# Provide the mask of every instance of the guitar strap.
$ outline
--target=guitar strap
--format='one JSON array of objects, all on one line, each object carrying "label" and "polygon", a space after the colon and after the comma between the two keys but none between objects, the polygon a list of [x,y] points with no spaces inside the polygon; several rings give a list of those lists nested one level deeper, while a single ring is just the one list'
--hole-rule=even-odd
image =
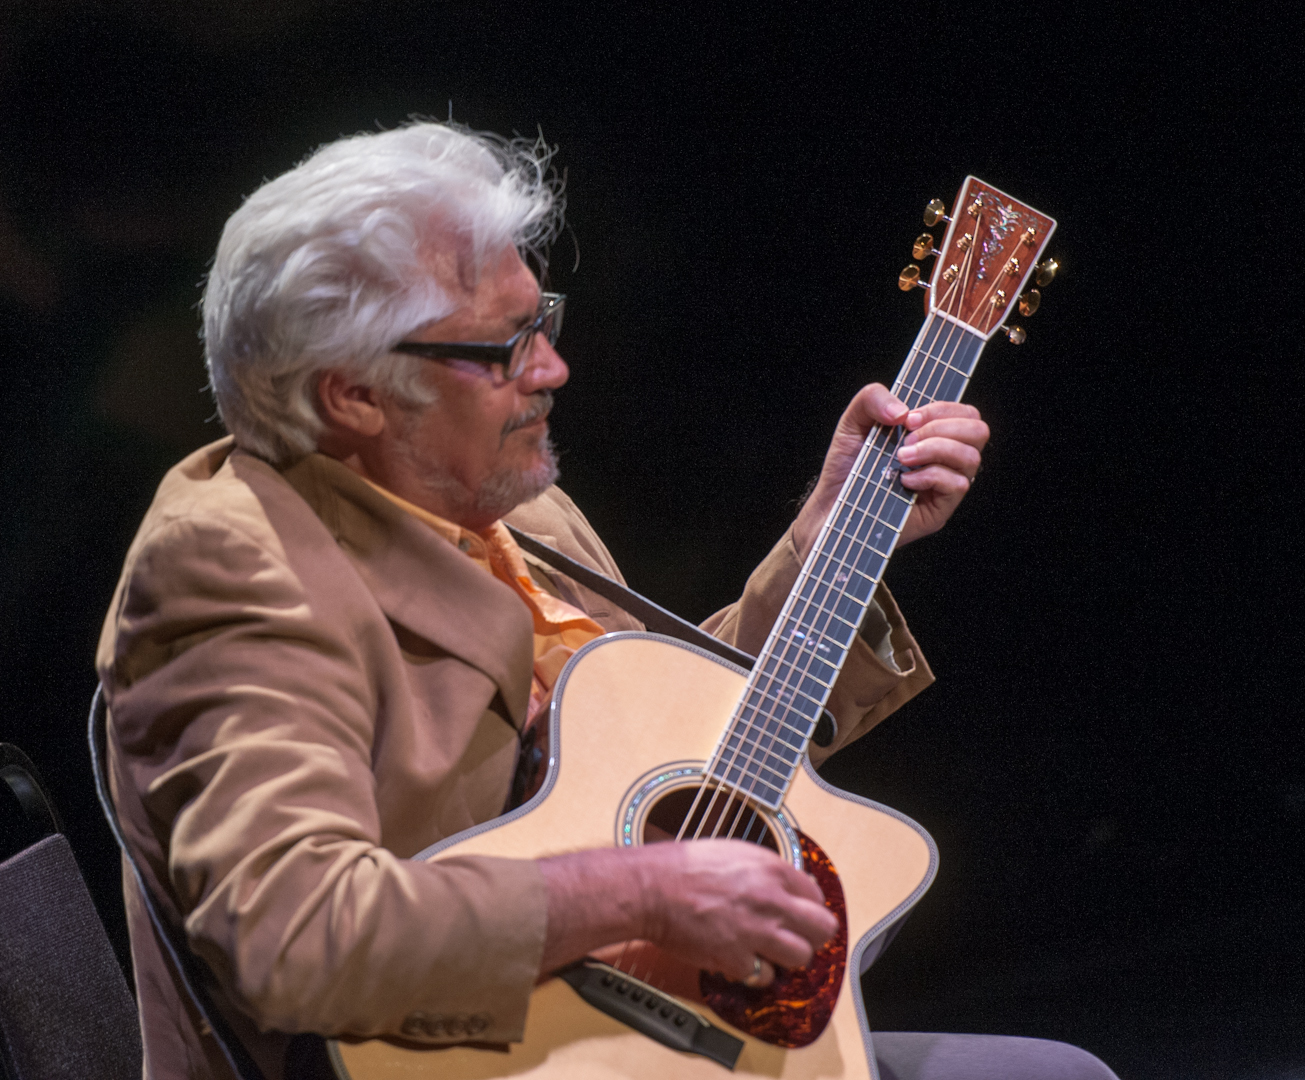
[{"label": "guitar strap", "polygon": [[[751,670],[756,662],[754,657],[710,635],[697,626],[614,580],[592,569],[511,526],[506,526],[520,547],[597,594],[611,601],[644,623],[648,630],[692,644],[747,670]],[[831,744],[837,732],[836,721],[826,708],[822,710],[811,740],[818,747],[825,748]]]},{"label": "guitar strap", "polygon": [[521,548],[580,584],[617,605],[642,622],[649,631],[669,636],[701,648],[748,670],[755,664],[754,657],[710,635],[700,628],[638,593],[507,524],[508,530]]}]

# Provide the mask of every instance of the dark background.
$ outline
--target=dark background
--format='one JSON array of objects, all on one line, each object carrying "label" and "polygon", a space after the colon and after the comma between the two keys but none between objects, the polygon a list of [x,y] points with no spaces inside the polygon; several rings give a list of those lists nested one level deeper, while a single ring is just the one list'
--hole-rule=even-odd
[{"label": "dark background", "polygon": [[571,296],[562,348],[574,371],[554,416],[565,480],[638,588],[694,619],[727,602],[791,517],[844,403],[865,380],[891,381],[921,321],[920,300],[893,287],[929,197],[948,201],[971,171],[1060,220],[1051,248],[1064,267],[1020,349],[998,340],[986,352],[969,395],[994,430],[983,475],[945,533],[901,552],[887,575],[939,677],[938,684],[825,769],[830,780],[899,808],[929,828],[942,851],[939,878],[867,985],[875,1027],[1016,1033],[1070,1039],[1104,1056],[1125,1079],[1295,1077],[1304,1069],[1305,770],[1299,724],[1302,577],[1293,561],[1299,491],[1300,289],[1292,232],[1303,125],[1289,86],[1299,51],[1286,7],[1081,7],[742,5],[720,10],[322,2],[9,2],[0,7],[0,686],[0,737],[20,744],[46,773],[105,921],[126,959],[116,853],[93,800],[84,730],[96,640],[124,552],[162,472],[185,452],[221,434],[205,392],[195,302],[224,220],[247,193],[328,139],[426,113],[505,133],[544,131],[568,176],[570,235],[555,246],[554,283]]}]

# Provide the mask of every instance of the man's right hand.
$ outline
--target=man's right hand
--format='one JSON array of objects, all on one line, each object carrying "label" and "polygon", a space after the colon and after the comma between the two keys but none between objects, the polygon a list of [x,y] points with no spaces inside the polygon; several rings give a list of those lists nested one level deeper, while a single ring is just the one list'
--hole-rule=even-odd
[{"label": "man's right hand", "polygon": [[541,970],[546,974],[603,946],[634,938],[649,941],[689,964],[741,981],[756,974],[755,958],[763,961],[758,986],[773,979],[773,966],[802,967],[837,928],[837,919],[824,905],[822,893],[814,881],[766,849],[738,840],[704,840],[653,844],[632,851],[590,850],[539,861],[548,893],[548,930]]}]

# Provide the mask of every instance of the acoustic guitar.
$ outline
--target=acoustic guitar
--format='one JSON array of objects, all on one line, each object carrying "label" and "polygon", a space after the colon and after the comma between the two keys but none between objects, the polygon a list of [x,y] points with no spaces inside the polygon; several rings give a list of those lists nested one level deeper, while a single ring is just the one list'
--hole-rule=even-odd
[{"label": "acoustic guitar", "polygon": [[[871,1078],[872,1043],[859,980],[935,877],[937,849],[922,827],[887,807],[833,788],[816,775],[806,753],[811,740],[829,741],[825,704],[913,504],[896,452],[906,431],[894,426],[872,430],[751,672],[678,640],[647,633],[613,633],[576,652],[555,685],[550,718],[550,758],[539,794],[510,814],[448,838],[417,857],[429,860],[470,854],[532,859],[582,849],[727,835],[762,844],[817,879],[840,929],[804,969],[781,970],[772,986],[757,990],[679,965],[645,944],[634,943],[622,956],[591,957],[557,973],[533,991],[523,1041],[504,1047],[474,1042],[483,1025],[475,1016],[438,1018],[440,1030],[408,1033],[465,1037],[464,1043],[438,1047],[396,1039],[329,1041],[328,1054],[340,1080],[531,1077],[535,1080],[714,1080],[728,1073],[757,1078]],[[1025,331],[1006,322],[1014,309],[1030,316],[1057,267],[1053,260],[1038,262],[1056,222],[972,176],[965,180],[949,218],[939,199],[929,203],[925,225],[948,224],[941,246],[923,233],[898,286],[925,289],[926,318],[892,389],[909,407],[961,398],[984,346],[1000,330],[1019,343]],[[917,264],[932,256],[937,260],[927,284]]]}]

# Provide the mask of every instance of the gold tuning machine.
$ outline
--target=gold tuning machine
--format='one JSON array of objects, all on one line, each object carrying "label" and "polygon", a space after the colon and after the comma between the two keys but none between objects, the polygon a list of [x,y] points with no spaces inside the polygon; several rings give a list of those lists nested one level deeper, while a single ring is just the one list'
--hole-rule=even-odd
[{"label": "gold tuning machine", "polygon": [[923,222],[928,227],[933,227],[941,221],[950,222],[950,218],[946,215],[946,205],[939,199],[935,198],[930,201],[926,207],[923,216]]},{"label": "gold tuning machine", "polygon": [[1033,288],[1018,298],[1018,309],[1021,315],[1028,317],[1036,313],[1040,305],[1040,292],[1037,288]]},{"label": "gold tuning machine", "polygon": [[929,257],[940,255],[939,251],[933,247],[934,238],[931,234],[926,232],[919,235],[914,242],[912,250],[913,258],[920,262]]},{"label": "gold tuning machine", "polygon": [[1059,268],[1058,262],[1053,258],[1047,258],[1036,266],[1035,279],[1038,286],[1044,287],[1050,284],[1054,279]]},{"label": "gold tuning machine", "polygon": [[928,288],[928,284],[920,280],[921,274],[920,268],[914,264],[910,264],[900,272],[898,280],[898,287],[903,291],[909,291],[917,287]]},{"label": "gold tuning machine", "polygon": [[1027,336],[1023,328],[1017,325],[1001,327],[1011,343],[1017,345],[1024,343]]}]

